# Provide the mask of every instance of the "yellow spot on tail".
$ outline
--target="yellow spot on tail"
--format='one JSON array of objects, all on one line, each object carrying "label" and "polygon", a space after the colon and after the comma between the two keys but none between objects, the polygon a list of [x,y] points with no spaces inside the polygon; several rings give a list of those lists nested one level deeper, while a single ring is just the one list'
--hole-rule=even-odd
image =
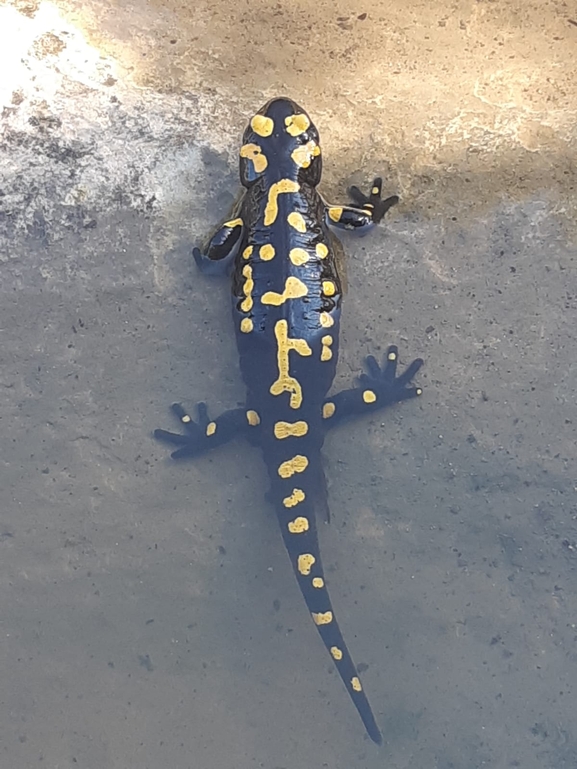
[{"label": "yellow spot on tail", "polygon": [[256,411],[252,410],[248,410],[246,413],[246,417],[249,425],[252,426],[258,426],[260,423],[260,416]]},{"label": "yellow spot on tail", "polygon": [[291,136],[295,137],[305,132],[310,127],[310,120],[306,114],[303,113],[299,113],[285,118],[285,122],[286,130]]},{"label": "yellow spot on tail", "polygon": [[301,473],[305,471],[309,463],[308,457],[301,455],[296,455],[295,457],[282,463],[278,468],[278,474],[283,478],[289,478],[296,473]]},{"label": "yellow spot on tail", "polygon": [[322,327],[327,328],[334,326],[334,320],[331,315],[327,311],[321,312],[319,317],[320,323]]},{"label": "yellow spot on tail", "polygon": [[316,561],[315,557],[311,554],[302,554],[298,556],[297,562],[297,566],[298,572],[302,575],[306,575],[310,574],[311,569]]},{"label": "yellow spot on tail", "polygon": [[241,321],[240,325],[240,329],[242,333],[249,333],[253,330],[254,326],[252,319],[248,318],[243,318]]},{"label": "yellow spot on tail", "polygon": [[327,281],[322,281],[322,291],[325,296],[333,296],[336,292],[336,287],[333,281]]},{"label": "yellow spot on tail", "polygon": [[288,338],[288,320],[282,319],[275,324],[275,335],[277,342],[277,362],[279,373],[277,380],[270,387],[270,393],[275,396],[286,392],[290,392],[290,408],[299,409],[303,401],[301,385],[297,380],[289,375],[289,353],[292,349],[301,356],[308,356],[312,354],[311,348],[305,340]]},{"label": "yellow spot on tail", "polygon": [[287,220],[288,224],[296,230],[301,233],[306,233],[306,224],[304,219],[302,215],[298,212],[293,211],[288,215]]},{"label": "yellow spot on tail", "polygon": [[242,255],[244,260],[248,260],[250,257],[253,251],[253,246],[251,245],[245,248]]},{"label": "yellow spot on tail", "polygon": [[278,214],[278,195],[284,193],[296,193],[299,189],[299,184],[289,179],[283,179],[271,185],[264,214],[264,222],[265,226],[269,226],[275,222]]},{"label": "yellow spot on tail", "polygon": [[321,152],[320,147],[313,140],[309,140],[306,144],[298,146],[291,154],[292,159],[298,167],[305,168],[309,167],[313,158],[319,156]]},{"label": "yellow spot on tail", "polygon": [[240,157],[250,159],[253,163],[256,173],[262,173],[266,168],[268,164],[266,156],[262,154],[262,150],[261,147],[255,144],[249,143],[250,144],[243,145],[240,150]]},{"label": "yellow spot on tail", "polygon": [[283,439],[289,437],[302,437],[308,433],[308,424],[304,421],[298,421],[294,423],[291,423],[280,421],[274,424],[274,434],[277,439]]},{"label": "yellow spot on tail", "polygon": [[323,259],[328,255],[329,251],[328,247],[323,243],[318,243],[315,249],[316,254],[318,258]]},{"label": "yellow spot on tail", "polygon": [[343,652],[338,647],[334,646],[330,647],[330,652],[332,656],[335,660],[341,660],[343,656]]},{"label": "yellow spot on tail", "polygon": [[206,428],[206,435],[209,437],[215,434],[217,427],[216,423],[214,422],[209,422],[209,423]]},{"label": "yellow spot on tail", "polygon": [[252,278],[252,268],[246,264],[242,271],[242,274],[245,278],[245,282],[243,286],[243,291],[245,298],[241,303],[240,307],[243,312],[249,312],[252,308],[253,304],[253,300],[251,295],[254,288],[254,282]]},{"label": "yellow spot on tail", "polygon": [[313,587],[318,589],[323,588],[325,583],[324,582],[323,578],[319,577],[314,577],[312,580],[312,585]]},{"label": "yellow spot on tail", "polygon": [[321,341],[322,345],[321,354],[321,361],[329,361],[332,357],[332,351],[330,348],[333,342],[333,336],[327,335],[322,337]]},{"label": "yellow spot on tail", "polygon": [[289,257],[291,262],[296,266],[301,266],[309,260],[309,256],[307,251],[301,248],[293,248],[289,253]]},{"label": "yellow spot on tail", "polygon": [[300,489],[294,489],[291,495],[283,499],[283,505],[288,508],[293,507],[304,501],[305,497],[305,493]]},{"label": "yellow spot on tail", "polygon": [[322,413],[323,419],[327,419],[333,416],[336,410],[335,404],[331,402],[328,402],[323,405]]},{"label": "yellow spot on tail", "polygon": [[333,615],[331,611],[329,611],[322,613],[312,613],[313,621],[314,619],[315,624],[320,625],[330,624],[333,619]]},{"label": "yellow spot on tail", "polygon": [[300,280],[293,276],[291,276],[286,279],[285,288],[282,294],[270,291],[262,295],[261,300],[262,303],[268,305],[279,306],[284,303],[287,299],[291,299],[300,298],[307,295],[308,291],[307,286]]},{"label": "yellow spot on tail", "polygon": [[377,397],[373,390],[365,390],[362,395],[363,399],[364,402],[368,404],[373,403],[377,400]]},{"label": "yellow spot on tail", "polygon": [[181,417],[181,421],[183,424],[187,424],[191,422],[192,421],[190,416],[187,414],[186,414]]},{"label": "yellow spot on tail", "polygon": [[274,247],[270,244],[266,244],[260,248],[259,253],[260,258],[264,261],[269,261],[273,259],[275,255],[275,251]]},{"label": "yellow spot on tail", "polygon": [[287,526],[290,533],[295,534],[303,533],[309,530],[309,522],[307,518],[303,517],[296,517],[293,521],[289,522]]},{"label": "yellow spot on tail", "polygon": [[271,135],[274,129],[274,123],[272,119],[263,115],[257,114],[251,119],[250,124],[253,131],[258,135],[262,137],[267,137]]},{"label": "yellow spot on tail", "polygon": [[358,692],[362,691],[362,687],[359,678],[355,676],[351,680],[351,685],[354,691]]},{"label": "yellow spot on tail", "polygon": [[336,223],[340,221],[343,213],[343,207],[329,207],[328,212],[329,218]]},{"label": "yellow spot on tail", "polygon": [[239,226],[243,226],[243,220],[240,218],[236,218],[236,219],[228,221],[223,224],[223,227],[231,228],[231,229]]}]

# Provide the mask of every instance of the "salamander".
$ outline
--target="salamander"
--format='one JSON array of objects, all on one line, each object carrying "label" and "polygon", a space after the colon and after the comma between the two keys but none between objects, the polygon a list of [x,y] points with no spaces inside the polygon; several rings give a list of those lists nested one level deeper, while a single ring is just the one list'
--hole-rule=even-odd
[{"label": "salamander", "polygon": [[375,179],[369,195],[351,187],[352,205],[329,205],[316,189],[321,179],[322,158],[318,131],[307,113],[290,98],[275,98],[263,106],[250,120],[243,137],[239,155],[240,178],[244,191],[230,218],[214,234],[203,250],[194,247],[193,256],[201,272],[230,275],[232,279],[232,312],[241,369],[247,392],[245,407],[228,410],[214,420],[209,417],[205,403],[198,403],[195,421],[179,403],[171,406],[184,431],[180,434],[158,429],[155,437],[175,447],[173,458],[196,457],[236,437],[243,437],[261,448],[271,482],[269,497],[275,509],[286,549],[310,614],[372,741],[380,744],[383,738],[332,609],[321,560],[315,515],[327,509],[325,480],[320,454],[327,431],[352,416],[370,412],[422,394],[411,382],[423,363],[418,358],[397,376],[398,347],[390,345],[381,366],[373,355],[366,359],[366,369],[354,387],[328,396],[335,375],[339,348],[339,324],[343,289],[336,262],[331,229],[364,233],[378,223],[399,197],[381,198],[382,179]]}]

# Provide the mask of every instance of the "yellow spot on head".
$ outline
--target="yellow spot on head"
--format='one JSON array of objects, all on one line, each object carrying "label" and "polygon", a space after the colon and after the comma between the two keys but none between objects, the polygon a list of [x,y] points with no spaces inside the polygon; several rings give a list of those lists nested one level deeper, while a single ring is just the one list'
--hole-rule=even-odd
[{"label": "yellow spot on head", "polygon": [[[277,362],[279,373],[277,380],[270,386],[269,391],[274,396],[287,392],[291,394],[289,404],[292,409],[299,409],[302,403],[302,387],[297,380],[289,375],[289,354],[291,350],[302,356],[308,356],[312,354],[312,350],[305,340],[296,338],[292,339],[288,337],[288,322],[283,318],[275,324],[275,335],[277,343]],[[287,281],[287,288],[289,283],[290,277]],[[263,302],[266,295],[263,295]]]},{"label": "yellow spot on head", "polygon": [[307,286],[300,280],[294,276],[290,276],[286,279],[285,288],[282,294],[270,291],[262,295],[261,300],[262,303],[268,305],[280,306],[288,299],[300,298],[307,295],[308,291]]},{"label": "yellow spot on head", "polygon": [[240,150],[240,155],[242,158],[246,158],[252,161],[256,173],[262,173],[266,168],[268,164],[266,156],[262,154],[261,147],[255,144],[249,143],[250,144],[243,145]]},{"label": "yellow spot on head", "polygon": [[263,115],[257,114],[251,119],[250,124],[253,131],[258,135],[262,137],[267,137],[271,135],[274,129],[274,123],[272,119]]},{"label": "yellow spot on head", "polygon": [[302,575],[306,575],[310,574],[311,569],[316,561],[315,557],[311,554],[302,554],[298,556],[297,562],[297,566],[298,572]]},{"label": "yellow spot on head", "polygon": [[316,254],[318,258],[323,259],[328,255],[329,251],[328,247],[323,243],[318,243],[315,248]]},{"label": "yellow spot on head", "polygon": [[298,146],[291,154],[291,158],[298,167],[304,168],[308,168],[313,158],[321,154],[320,147],[312,139],[305,144]]},{"label": "yellow spot on head", "polygon": [[362,395],[363,399],[364,402],[368,404],[376,402],[377,398],[376,394],[371,390],[365,390]]},{"label": "yellow spot on head", "polygon": [[335,660],[341,660],[343,656],[343,654],[341,650],[337,647],[333,645],[330,649],[330,652],[332,656]]},{"label": "yellow spot on head", "polygon": [[330,624],[333,619],[333,615],[331,611],[329,611],[322,613],[312,613],[313,621],[314,619],[315,624],[319,625]]},{"label": "yellow spot on head", "polygon": [[277,439],[283,439],[289,437],[302,437],[308,433],[308,424],[304,421],[299,421],[292,423],[281,421],[274,424],[274,434]]},{"label": "yellow spot on head", "polygon": [[248,410],[246,413],[246,417],[249,425],[252,426],[258,426],[260,423],[260,419],[259,415],[256,411],[252,410]]},{"label": "yellow spot on head", "polygon": [[305,493],[300,489],[294,489],[290,496],[283,499],[283,505],[288,508],[293,507],[304,501],[305,497]]},{"label": "yellow spot on head", "polygon": [[309,522],[307,518],[303,517],[296,517],[293,521],[289,522],[287,526],[290,533],[295,534],[303,533],[309,530]]},{"label": "yellow spot on head", "polygon": [[293,211],[288,215],[287,220],[288,224],[296,230],[301,233],[306,233],[306,224],[304,219],[302,215],[298,212]]},{"label": "yellow spot on head", "polygon": [[295,193],[299,191],[299,187],[298,183],[289,179],[283,179],[271,185],[264,214],[264,222],[265,226],[269,226],[275,222],[278,214],[278,195],[284,193]]},{"label": "yellow spot on head", "polygon": [[206,435],[209,437],[215,434],[217,427],[216,423],[214,422],[209,422],[209,423],[206,428]]},{"label": "yellow spot on head", "polygon": [[192,421],[190,416],[187,414],[186,414],[181,417],[181,422],[185,424],[187,424],[191,422]]},{"label": "yellow spot on head", "polygon": [[362,687],[359,678],[355,676],[351,680],[351,687],[352,687],[354,691],[358,692],[362,691]]},{"label": "yellow spot on head", "polygon": [[243,220],[240,218],[236,218],[236,219],[228,221],[223,224],[223,227],[234,228],[239,226],[243,226]]},{"label": "yellow spot on head", "polygon": [[343,213],[343,207],[329,207],[328,212],[329,218],[336,223],[340,221]]},{"label": "yellow spot on head", "polygon": [[309,462],[307,457],[302,455],[296,455],[295,457],[282,463],[278,468],[278,474],[283,478],[289,478],[296,473],[301,473],[305,471],[308,466]]},{"label": "yellow spot on head", "polygon": [[319,317],[320,323],[322,327],[327,328],[334,326],[334,320],[331,315],[327,311],[321,312]]},{"label": "yellow spot on head", "polygon": [[322,281],[322,291],[325,296],[333,296],[336,292],[336,287],[333,281]]},{"label": "yellow spot on head", "polygon": [[251,245],[245,248],[242,255],[244,260],[248,260],[250,257],[253,251],[253,246]]},{"label": "yellow spot on head", "polygon": [[305,132],[310,127],[310,120],[306,114],[303,113],[299,113],[285,118],[285,122],[286,130],[291,136],[295,137]]},{"label": "yellow spot on head", "polygon": [[312,580],[312,586],[315,588],[319,589],[324,587],[324,582],[323,578],[319,577],[314,577]]},{"label": "yellow spot on head", "polygon": [[323,405],[322,413],[323,419],[327,419],[333,416],[336,410],[335,404],[331,402],[328,402]]},{"label": "yellow spot on head", "polygon": [[332,357],[332,351],[330,348],[333,342],[333,338],[329,335],[324,335],[321,340],[322,345],[321,354],[321,361],[329,361]]},{"label": "yellow spot on head", "polygon": [[306,250],[299,248],[292,248],[289,254],[290,261],[296,266],[301,266],[309,260],[309,256]]},{"label": "yellow spot on head", "polygon": [[249,333],[253,330],[254,326],[252,319],[248,318],[243,318],[241,321],[240,325],[240,329],[242,333]]},{"label": "yellow spot on head", "polygon": [[275,251],[274,247],[270,244],[266,244],[260,248],[259,253],[260,258],[264,261],[269,261],[273,259],[275,255]]}]

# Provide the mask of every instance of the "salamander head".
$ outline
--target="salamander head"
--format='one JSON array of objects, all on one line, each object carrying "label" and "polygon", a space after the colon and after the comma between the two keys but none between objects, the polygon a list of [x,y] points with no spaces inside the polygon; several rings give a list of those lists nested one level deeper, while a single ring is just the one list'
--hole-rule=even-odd
[{"label": "salamander head", "polygon": [[264,175],[272,182],[283,178],[296,179],[301,184],[316,186],[320,180],[322,168],[322,160],[318,132],[308,115],[298,104],[287,98],[275,98],[263,106],[251,119],[243,136],[243,142],[240,152],[240,175],[242,184],[249,188],[255,181]]}]

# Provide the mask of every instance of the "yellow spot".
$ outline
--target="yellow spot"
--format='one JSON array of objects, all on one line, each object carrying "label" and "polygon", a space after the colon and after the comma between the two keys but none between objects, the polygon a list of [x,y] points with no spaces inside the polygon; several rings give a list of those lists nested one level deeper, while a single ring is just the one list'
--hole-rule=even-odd
[{"label": "yellow spot", "polygon": [[332,357],[332,351],[330,348],[333,342],[333,336],[327,335],[322,337],[321,341],[322,345],[321,354],[321,361],[329,361]]},{"label": "yellow spot", "polygon": [[320,313],[319,320],[322,327],[327,328],[334,326],[334,320],[328,312],[324,311]]},{"label": "yellow spot", "polygon": [[215,434],[217,427],[217,426],[215,422],[211,422],[207,425],[206,430],[206,435],[209,437]]},{"label": "yellow spot", "polygon": [[243,312],[248,312],[252,309],[253,301],[251,294],[254,287],[254,282],[252,278],[252,268],[247,264],[243,269],[242,273],[246,280],[243,286],[243,292],[246,298],[241,303],[240,307]]},{"label": "yellow spot", "polygon": [[271,135],[274,129],[274,121],[270,118],[257,114],[251,119],[250,124],[253,131],[258,135],[262,137],[267,137]]},{"label": "yellow spot", "polygon": [[312,580],[312,586],[315,588],[319,589],[324,587],[324,582],[323,578],[319,577],[314,577]]},{"label": "yellow spot", "polygon": [[305,499],[305,493],[300,489],[294,489],[291,495],[283,499],[283,505],[288,508],[294,507]]},{"label": "yellow spot", "polygon": [[279,306],[284,303],[287,299],[291,299],[300,298],[307,295],[308,291],[307,287],[302,281],[295,277],[291,276],[286,279],[285,288],[282,294],[270,291],[263,294],[261,301],[263,304],[270,305]]},{"label": "yellow spot", "polygon": [[422,395],[423,391],[422,388],[416,388],[416,390],[415,391],[417,396],[418,396]]},{"label": "yellow spot", "polygon": [[299,248],[292,248],[289,254],[290,261],[296,266],[301,266],[309,260],[309,256],[306,250]]},{"label": "yellow spot", "polygon": [[335,660],[341,660],[343,656],[343,654],[341,650],[337,647],[333,645],[330,649],[330,652],[332,656]]},{"label": "yellow spot", "polygon": [[329,252],[329,251],[328,247],[323,243],[318,243],[315,249],[317,257],[321,259],[325,259]]},{"label": "yellow spot", "polygon": [[289,437],[302,437],[308,433],[308,424],[303,421],[299,421],[292,423],[281,421],[274,424],[274,434],[277,439],[283,439]]},{"label": "yellow spot", "polygon": [[377,397],[375,393],[371,390],[365,390],[362,395],[363,399],[364,402],[368,404],[373,403],[377,400]]},{"label": "yellow spot", "polygon": [[336,287],[333,281],[322,281],[322,290],[325,295],[330,297],[334,295],[336,291]]},{"label": "yellow spot", "polygon": [[260,423],[260,418],[257,412],[253,410],[249,410],[246,412],[246,416],[249,426],[258,426]]},{"label": "yellow spot", "polygon": [[331,402],[328,402],[323,405],[322,413],[323,419],[327,419],[333,416],[336,410],[335,404]]},{"label": "yellow spot", "polygon": [[301,233],[306,233],[306,224],[304,219],[302,215],[298,212],[293,211],[288,215],[287,220],[288,224],[296,230]]},{"label": "yellow spot", "polygon": [[315,557],[311,554],[302,554],[298,556],[297,563],[297,568],[300,574],[305,576],[309,574],[313,566],[316,561]]},{"label": "yellow spot", "polygon": [[357,692],[358,692],[362,691],[362,687],[359,678],[355,676],[351,680],[351,685],[353,689]]},{"label": "yellow spot", "polygon": [[256,173],[262,173],[266,168],[268,164],[266,156],[262,154],[262,150],[261,147],[255,144],[249,143],[250,144],[243,145],[240,150],[240,155],[242,158],[246,158],[252,161],[255,169]]},{"label": "yellow spot", "polygon": [[306,144],[298,146],[291,154],[292,159],[298,167],[305,168],[309,167],[313,158],[319,156],[321,151],[319,146],[312,140],[309,140]]},{"label": "yellow spot", "polygon": [[269,261],[273,259],[275,255],[275,251],[274,247],[270,244],[266,244],[260,248],[259,253],[260,258],[264,261]]},{"label": "yellow spot", "polygon": [[299,113],[285,118],[286,131],[292,136],[295,137],[305,132],[310,127],[310,120],[306,114],[302,113]]},{"label": "yellow spot", "polygon": [[269,226],[275,222],[278,214],[278,195],[284,193],[296,193],[299,189],[299,184],[289,179],[283,179],[271,185],[264,214],[264,222],[265,226]]},{"label": "yellow spot", "polygon": [[182,423],[187,424],[191,422],[192,421],[190,416],[187,414],[186,414],[182,416],[181,421]]},{"label": "yellow spot", "polygon": [[228,221],[223,224],[223,227],[232,228],[234,228],[239,226],[243,226],[243,220],[240,218],[236,218],[236,219]]},{"label": "yellow spot", "polygon": [[330,624],[333,619],[333,615],[331,611],[329,611],[322,613],[312,613],[313,621],[314,619],[315,624],[319,625]]},{"label": "yellow spot", "polygon": [[288,478],[297,473],[301,473],[305,471],[309,463],[308,458],[302,455],[296,455],[295,457],[282,463],[278,468],[278,474],[283,478]]},{"label": "yellow spot", "polygon": [[343,212],[343,207],[330,207],[328,210],[328,214],[330,219],[335,222],[339,222],[342,216]]},{"label": "yellow spot", "polygon": [[295,534],[303,533],[309,530],[309,522],[307,518],[303,517],[297,517],[292,521],[288,523],[288,529],[290,533]]},{"label": "yellow spot", "polygon": [[298,338],[292,339],[288,338],[288,320],[282,319],[275,324],[275,335],[277,342],[277,362],[279,373],[277,380],[270,387],[270,393],[275,396],[286,392],[290,392],[290,407],[294,409],[300,408],[302,401],[302,389],[300,383],[294,378],[289,375],[289,353],[292,349],[301,356],[308,356],[312,354],[311,348],[306,341]]},{"label": "yellow spot", "polygon": [[248,260],[252,254],[253,250],[253,246],[251,245],[245,248],[242,255],[244,260]]},{"label": "yellow spot", "polygon": [[253,330],[254,326],[252,319],[248,318],[243,318],[240,324],[240,329],[242,333],[249,333]]},{"label": "yellow spot", "polygon": [[391,361],[395,361],[397,358],[397,354],[393,351],[392,351],[388,353],[387,359]]},{"label": "yellow spot", "polygon": [[378,186],[374,186],[371,190],[371,194],[374,195],[379,195],[379,188]]}]

